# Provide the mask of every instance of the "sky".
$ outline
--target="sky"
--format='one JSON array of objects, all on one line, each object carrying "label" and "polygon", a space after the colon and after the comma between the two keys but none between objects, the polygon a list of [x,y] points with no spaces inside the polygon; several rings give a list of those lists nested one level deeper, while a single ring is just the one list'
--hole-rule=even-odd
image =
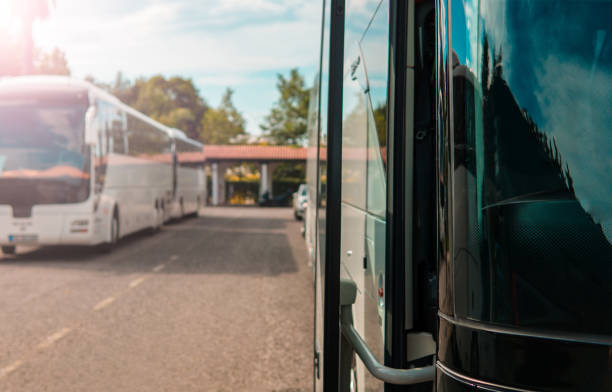
[{"label": "sky", "polygon": [[55,0],[56,5],[48,19],[37,23],[34,29],[35,44],[45,50],[58,47],[65,52],[73,76],[81,78],[91,74],[97,81],[112,82],[118,70],[128,79],[159,74],[169,77],[175,75],[191,78],[209,105],[217,106],[226,87],[234,89],[234,103],[247,120],[247,131],[253,134],[261,134],[259,124],[278,98],[276,83],[278,73],[287,75],[291,68],[297,67],[306,80],[308,86],[312,85],[319,52],[321,2],[309,0],[122,0]]}]

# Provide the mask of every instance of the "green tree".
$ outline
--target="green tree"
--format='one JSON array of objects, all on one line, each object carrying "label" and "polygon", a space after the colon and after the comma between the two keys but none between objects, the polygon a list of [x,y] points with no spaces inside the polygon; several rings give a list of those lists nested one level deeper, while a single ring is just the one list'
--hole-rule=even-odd
[{"label": "green tree", "polygon": [[191,138],[198,139],[201,132],[201,123],[204,113],[208,110],[208,106],[200,95],[192,80],[175,76],[166,80],[161,76],[155,76],[145,81],[137,81],[134,87],[136,100],[132,105],[137,109],[163,123],[181,129]]},{"label": "green tree", "polygon": [[305,140],[307,129],[307,121],[310,93],[310,89],[305,87],[305,83],[303,78],[299,73],[297,69],[291,69],[288,79],[281,74],[277,75],[278,80],[276,86],[280,94],[280,98],[260,126],[273,143],[284,145],[301,145]]},{"label": "green tree", "polygon": [[221,103],[217,109],[210,109],[206,112],[202,121],[202,127],[201,138],[205,144],[231,144],[238,136],[246,134],[245,129],[245,121],[240,112],[236,109],[231,100],[233,89],[227,88],[222,98]]},{"label": "green tree", "polygon": [[35,61],[33,73],[37,74],[54,75],[70,75],[70,71],[66,57],[64,52],[57,48],[55,48],[49,53],[43,52],[39,50],[35,50]]},{"label": "green tree", "polygon": [[[196,121],[196,114],[191,110],[187,108],[183,107],[179,107],[171,110],[168,114],[158,117],[158,121],[164,124],[167,124],[177,129],[186,130],[194,128],[194,124]],[[199,139],[199,135],[196,136],[195,139]]]},{"label": "green tree", "polygon": [[202,120],[206,111],[210,109],[191,80],[176,76],[167,79],[160,75],[149,78],[138,78],[133,82],[125,78],[122,73],[118,72],[113,83],[108,84],[97,81],[91,76],[85,77],[88,81],[108,91],[126,104],[154,119],[164,124],[184,131],[191,138],[198,140],[201,134]]},{"label": "green tree", "polygon": [[122,72],[118,71],[116,74],[114,82],[110,85],[107,86],[109,91],[123,102],[131,106],[136,102],[138,98],[139,88],[145,80],[141,79],[137,79],[135,83],[131,83],[129,79],[125,78]]},{"label": "green tree", "polygon": [[302,183],[306,175],[306,171],[305,164],[301,163],[287,162],[280,162],[274,170],[273,177],[274,180],[290,181],[292,180],[298,183]]},{"label": "green tree", "polygon": [[387,106],[386,101],[377,105],[374,110],[373,114],[374,114],[375,123],[379,142],[381,147],[386,147],[387,125]]}]

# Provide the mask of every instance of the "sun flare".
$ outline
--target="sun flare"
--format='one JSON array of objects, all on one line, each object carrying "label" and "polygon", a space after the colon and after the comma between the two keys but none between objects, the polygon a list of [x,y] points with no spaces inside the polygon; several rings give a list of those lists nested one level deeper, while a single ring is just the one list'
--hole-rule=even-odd
[{"label": "sun flare", "polygon": [[11,4],[11,0],[0,0],[0,34],[7,34],[13,35],[17,33],[20,29],[22,23],[19,18],[17,18],[12,10]]}]

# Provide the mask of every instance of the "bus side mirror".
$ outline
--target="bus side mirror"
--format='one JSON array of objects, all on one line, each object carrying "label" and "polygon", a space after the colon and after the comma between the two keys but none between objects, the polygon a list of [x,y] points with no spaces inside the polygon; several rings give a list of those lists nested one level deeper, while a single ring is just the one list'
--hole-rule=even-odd
[{"label": "bus side mirror", "polygon": [[96,111],[97,113],[96,107],[93,105],[88,108],[86,113],[85,120],[85,135],[84,140],[85,144],[91,146],[96,144],[98,140],[98,123],[96,120]]}]

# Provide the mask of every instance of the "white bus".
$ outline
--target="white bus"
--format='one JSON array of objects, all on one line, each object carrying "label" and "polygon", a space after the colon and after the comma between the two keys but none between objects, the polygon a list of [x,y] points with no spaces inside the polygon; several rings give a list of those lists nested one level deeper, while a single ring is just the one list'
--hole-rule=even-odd
[{"label": "white bus", "polygon": [[183,170],[173,170],[173,131],[122,103],[118,99],[89,83],[65,77],[46,76],[9,78],[0,82],[0,244],[4,254],[14,253],[17,245],[99,245],[109,250],[121,237],[146,228],[157,229],[170,217],[175,190],[173,185],[182,183],[172,175]]},{"label": "white bus", "polygon": [[187,137],[184,132],[174,128],[169,130],[173,140],[173,170],[172,201],[169,215],[172,218],[181,218],[187,216],[196,216],[205,199],[205,187],[206,183],[204,170],[202,164],[194,163],[198,159],[192,159],[193,155],[200,154],[203,150],[203,145],[200,143]]}]

